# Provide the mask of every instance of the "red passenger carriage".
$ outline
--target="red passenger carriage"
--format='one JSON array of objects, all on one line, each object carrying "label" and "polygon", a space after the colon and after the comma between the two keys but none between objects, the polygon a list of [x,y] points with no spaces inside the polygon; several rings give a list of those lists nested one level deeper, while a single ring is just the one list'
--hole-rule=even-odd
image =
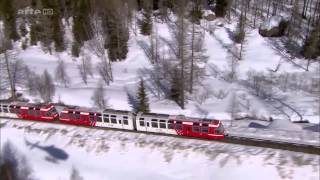
[{"label": "red passenger carriage", "polygon": [[63,109],[60,114],[60,122],[68,124],[80,125],[89,126],[95,126],[96,121],[101,119],[101,113],[99,113],[93,110],[86,109],[86,108],[73,107],[70,107]]},{"label": "red passenger carriage", "polygon": [[55,108],[56,107],[52,104],[37,104],[19,103],[13,103],[9,105],[9,109],[11,113],[15,113],[19,118],[24,119],[32,120],[47,121],[52,121],[57,120],[59,115]]},{"label": "red passenger carriage", "polygon": [[187,117],[180,115],[178,116],[170,116],[169,118],[168,125],[170,129],[174,129],[178,135],[194,137],[200,138],[213,139],[223,139],[225,135],[224,128],[221,122],[222,121],[210,119],[202,119]]}]

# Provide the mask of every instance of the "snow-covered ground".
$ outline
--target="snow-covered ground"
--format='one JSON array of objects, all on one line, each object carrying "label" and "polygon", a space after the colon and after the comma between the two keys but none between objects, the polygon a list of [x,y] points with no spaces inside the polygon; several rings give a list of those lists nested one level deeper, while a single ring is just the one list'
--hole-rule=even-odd
[{"label": "snow-covered ground", "polygon": [[266,179],[279,179],[319,180],[320,156],[272,149],[237,145],[227,144],[216,142],[150,135],[109,130],[90,129],[81,127],[18,121],[13,121],[1,119],[1,148],[9,141],[16,149],[18,154],[25,156],[33,171],[33,176],[38,179],[55,180],[69,179],[72,168],[76,168],[84,179],[140,179],[157,179],[161,180],[172,179],[186,180],[191,179],[243,179],[247,180]]},{"label": "snow-covered ground", "polygon": [[[230,34],[235,27],[235,23],[230,24],[223,22],[224,26],[215,26],[216,21],[209,23],[202,23],[205,30],[212,28],[212,33],[205,32],[204,44],[207,50],[206,54],[209,58],[207,64],[207,75],[202,82],[202,86],[196,87],[195,93],[189,97],[185,110],[181,109],[176,103],[163,97],[159,99],[148,90],[151,111],[156,113],[177,114],[184,114],[189,116],[214,118],[224,120],[228,120],[232,119],[230,115],[230,107],[235,95],[240,105],[237,109],[238,113],[243,114],[260,119],[269,119],[269,117],[283,119],[287,118],[280,113],[276,107],[269,104],[263,99],[256,97],[247,87],[240,83],[246,76],[249,71],[255,71],[259,73],[267,73],[276,68],[281,62],[277,75],[281,73],[306,73],[302,69],[284,60],[278,52],[272,48],[266,39],[260,36],[257,29],[249,29],[245,47],[245,52],[243,58],[239,63],[238,72],[239,81],[233,82],[229,82],[220,77],[230,68],[228,64],[228,48],[234,43],[231,39]],[[68,74],[71,80],[68,88],[58,84],[56,84],[57,89],[53,101],[56,102],[61,101],[67,104],[90,107],[95,106],[90,99],[94,89],[101,80],[95,68],[93,77],[89,77],[87,86],[82,81],[77,66],[80,62],[79,59],[72,58],[70,52],[57,53],[55,52],[51,55],[41,50],[40,46],[32,46],[24,50],[19,50],[17,56],[36,73],[40,74],[46,69],[54,76],[56,66],[59,59],[61,59],[65,62]],[[124,61],[112,63],[114,80],[110,85],[105,87],[105,93],[107,97],[110,108],[122,110],[131,110],[132,108],[128,100],[128,95],[135,96],[138,83],[141,77],[145,79],[149,88],[153,85],[148,80],[151,76],[144,70],[151,70],[152,66],[146,57],[144,52],[140,47],[138,42],[150,43],[149,37],[134,33],[131,29],[130,38],[128,42],[129,51],[127,57]],[[287,103],[301,112],[303,118],[314,123],[319,123],[319,107],[318,98],[314,95],[303,91],[295,90],[290,90],[281,94]],[[167,24],[154,23],[161,38],[169,40],[172,39]],[[84,48],[84,53],[91,57],[94,67],[100,61],[88,48]],[[39,101],[39,97],[30,96],[24,88],[19,88],[19,92],[21,92],[32,101]],[[313,63],[310,68],[310,75],[319,72],[318,64]],[[66,38],[69,42],[73,39],[70,27],[66,27]],[[294,119],[295,114],[290,111],[286,113]],[[307,61],[300,60],[301,65]],[[203,100],[205,95],[209,96]],[[0,96],[4,97],[4,93]]]}]

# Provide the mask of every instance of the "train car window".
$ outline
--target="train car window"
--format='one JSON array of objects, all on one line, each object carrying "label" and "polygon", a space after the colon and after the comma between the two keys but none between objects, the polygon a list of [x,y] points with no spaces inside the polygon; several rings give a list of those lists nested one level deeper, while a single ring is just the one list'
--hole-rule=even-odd
[{"label": "train car window", "polygon": [[80,113],[76,113],[75,116],[76,119],[80,119]]},{"label": "train car window", "polygon": [[111,115],[111,123],[116,124],[117,124],[116,116],[115,115]]},{"label": "train car window", "polygon": [[199,126],[193,126],[192,129],[193,132],[199,132],[200,130]]},{"label": "train car window", "polygon": [[108,114],[104,114],[103,116],[104,122],[109,123],[109,115]]},{"label": "train car window", "polygon": [[151,122],[151,126],[154,128],[158,128],[158,120],[156,119],[152,119]]},{"label": "train car window", "polygon": [[161,120],[158,122],[162,123],[166,123],[166,120]]},{"label": "train car window", "polygon": [[94,122],[94,115],[90,115],[89,118],[91,122]]},{"label": "train car window", "polygon": [[63,113],[61,113],[61,118],[65,119],[69,119],[68,118],[67,114]]},{"label": "train car window", "polygon": [[102,119],[101,115],[99,116],[97,116],[97,122],[102,122]]},{"label": "train car window", "polygon": [[173,123],[169,123],[168,121],[168,129],[174,129],[174,124]]},{"label": "train car window", "polygon": [[36,110],[34,112],[35,117],[36,116],[40,116],[40,111]]},{"label": "train car window", "polygon": [[208,126],[208,124],[202,124],[202,126]]},{"label": "train car window", "polygon": [[4,113],[8,113],[8,109],[7,106],[3,106],[3,111]]},{"label": "train car window", "polygon": [[148,127],[150,127],[150,125],[148,121],[146,125]]},{"label": "train car window", "polygon": [[123,124],[128,125],[128,116],[123,116]]},{"label": "train car window", "polygon": [[144,120],[144,118],[139,118],[139,120]]},{"label": "train car window", "polygon": [[145,125],[144,121],[139,121],[139,125],[141,126],[145,126]]},{"label": "train car window", "polygon": [[15,113],[15,109],[11,104],[9,107],[11,113]]},{"label": "train car window", "polygon": [[180,130],[182,130],[182,125],[180,124],[176,124],[175,127],[175,129]]},{"label": "train car window", "polygon": [[118,123],[121,124],[122,124],[122,120],[118,120]]},{"label": "train car window", "polygon": [[177,121],[176,124],[182,124],[182,122],[181,121]]},{"label": "train car window", "polygon": [[158,123],[156,122],[151,122],[151,126],[154,128],[158,128]]},{"label": "train car window", "polygon": [[221,124],[216,130],[216,133],[219,134],[223,134],[224,130],[224,128]]},{"label": "train car window", "polygon": [[28,115],[34,115],[34,114],[33,110],[29,109],[28,111]]},{"label": "train car window", "polygon": [[74,120],[75,118],[74,114],[73,113],[69,113],[69,119]]},{"label": "train car window", "polygon": [[208,133],[209,131],[208,127],[201,127],[201,132],[204,133]]},{"label": "train car window", "polygon": [[86,121],[86,117],[88,116],[82,115],[81,114],[80,118],[82,121]]},{"label": "train car window", "polygon": [[164,123],[160,123],[159,126],[160,124],[160,128],[166,128],[166,124]]}]

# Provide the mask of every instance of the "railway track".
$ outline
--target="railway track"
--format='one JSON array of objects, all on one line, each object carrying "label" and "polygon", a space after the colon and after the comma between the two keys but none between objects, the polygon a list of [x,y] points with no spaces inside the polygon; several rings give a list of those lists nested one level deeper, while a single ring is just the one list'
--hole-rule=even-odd
[{"label": "railway track", "polygon": [[[320,155],[320,138],[319,141],[319,146],[300,143],[295,143],[282,141],[278,141],[266,139],[249,137],[242,137],[230,135],[226,136],[224,139],[220,140],[212,140],[196,138],[192,137],[180,136],[165,134],[156,133],[150,132],[135,131],[120,129],[110,128],[98,127],[80,126],[84,128],[106,129],[110,130],[127,132],[136,133],[151,134],[179,138],[194,139],[206,141],[210,141],[226,143],[233,144],[251,146],[267,148],[277,149],[304,153]],[[66,124],[62,124],[57,121],[53,122],[47,122],[32,120],[24,120],[13,118],[4,117],[0,117],[0,119],[5,118],[5,119],[9,119],[15,121],[23,121],[39,123],[43,123],[56,124],[70,126],[74,126],[76,125]]]}]

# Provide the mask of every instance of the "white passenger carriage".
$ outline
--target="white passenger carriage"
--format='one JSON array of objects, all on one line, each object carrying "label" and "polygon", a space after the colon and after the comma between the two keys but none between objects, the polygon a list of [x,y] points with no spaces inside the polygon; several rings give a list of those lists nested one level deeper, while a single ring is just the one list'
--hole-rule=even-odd
[{"label": "white passenger carriage", "polygon": [[175,130],[172,125],[172,123],[169,119],[169,115],[165,114],[144,113],[141,113],[141,112],[137,114],[136,119],[136,126],[138,131],[153,132],[157,133],[172,134],[177,134]]},{"label": "white passenger carriage", "polygon": [[129,111],[114,110],[112,109],[107,109],[102,112],[102,117],[101,119],[97,119],[95,126],[100,127],[104,127],[121,129],[134,130],[134,115]]}]

